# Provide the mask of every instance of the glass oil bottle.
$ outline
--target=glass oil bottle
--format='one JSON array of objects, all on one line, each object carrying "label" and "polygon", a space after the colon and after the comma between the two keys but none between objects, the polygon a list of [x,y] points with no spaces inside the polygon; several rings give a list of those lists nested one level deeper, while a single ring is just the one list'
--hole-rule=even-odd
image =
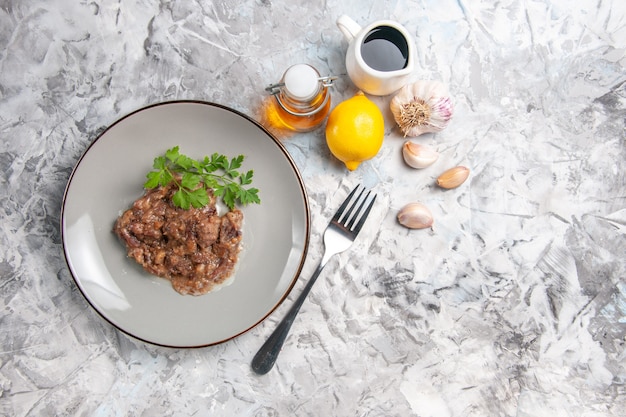
[{"label": "glass oil bottle", "polygon": [[307,132],[313,130],[322,124],[330,112],[331,102],[331,95],[329,89],[336,77],[321,77],[318,71],[313,67],[307,64],[296,64],[287,69],[278,83],[270,85],[265,89],[274,97],[268,104],[266,111],[266,117],[273,127],[287,129],[298,132]]}]

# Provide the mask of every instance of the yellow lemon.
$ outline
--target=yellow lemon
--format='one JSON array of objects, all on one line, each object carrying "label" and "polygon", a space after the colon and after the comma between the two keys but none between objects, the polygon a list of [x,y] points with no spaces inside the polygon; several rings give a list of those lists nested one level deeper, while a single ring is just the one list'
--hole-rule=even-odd
[{"label": "yellow lemon", "polygon": [[332,154],[344,163],[349,170],[355,170],[361,162],[373,158],[381,148],[384,137],[384,118],[378,106],[366,97],[362,92],[358,92],[355,96],[340,103],[335,107],[329,116],[325,130],[327,144]]}]

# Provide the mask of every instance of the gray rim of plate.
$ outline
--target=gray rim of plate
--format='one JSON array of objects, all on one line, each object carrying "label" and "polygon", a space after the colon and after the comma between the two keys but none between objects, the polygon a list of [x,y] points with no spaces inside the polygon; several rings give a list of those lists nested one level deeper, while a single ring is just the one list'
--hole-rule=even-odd
[{"label": "gray rim of plate", "polygon": [[[120,331],[140,341],[159,346],[177,348],[198,348],[217,345],[233,339],[249,331],[265,320],[270,315],[281,305],[291,292],[303,268],[308,250],[310,238],[310,209],[306,189],[300,173],[291,156],[283,145],[278,139],[259,123],[247,115],[229,107],[211,102],[199,100],[175,100],[151,104],[133,111],[118,119],[110,125],[93,140],[79,158],[70,175],[63,195],[61,211],[61,235],[65,260],[71,275],[82,295],[92,308],[106,321]],[[288,278],[290,280],[282,293],[269,308],[254,321],[231,334],[224,335],[216,340],[181,344],[156,340],[126,328],[110,317],[90,296],[84,288],[73,266],[67,243],[66,214],[68,210],[68,197],[80,167],[90,153],[113,129],[143,112],[174,105],[206,106],[207,109],[220,110],[232,115],[243,123],[248,124],[271,141],[290,167],[302,197],[304,224],[303,240],[299,249],[296,253],[297,261],[297,265]],[[153,277],[154,281],[165,287],[170,291],[175,293],[168,281],[162,278]],[[143,192],[142,184],[145,178],[138,178],[136,182],[128,187],[135,187],[140,184],[136,194],[138,198]],[[129,206],[119,206],[119,213],[110,213],[113,220]],[[155,155],[149,155],[150,164],[145,173],[151,169],[151,161],[160,153],[155,150]],[[119,253],[126,257],[126,252],[122,244],[118,242],[119,246]],[[204,296],[181,296],[199,298]],[[221,289],[214,293],[218,294],[225,289]],[[257,175],[257,168],[251,167],[255,169],[255,178]],[[186,154],[185,149],[181,148],[181,152]],[[292,257],[293,248],[288,256]],[[244,225],[244,243],[246,230]],[[134,261],[126,259],[129,263]],[[239,262],[242,262],[241,256]]]}]

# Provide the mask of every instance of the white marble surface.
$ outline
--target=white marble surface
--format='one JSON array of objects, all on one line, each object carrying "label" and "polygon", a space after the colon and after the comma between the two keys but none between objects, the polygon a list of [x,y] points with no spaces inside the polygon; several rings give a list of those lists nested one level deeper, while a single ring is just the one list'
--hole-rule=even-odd
[{"label": "white marble surface", "polygon": [[[370,1],[249,0],[236,2],[0,0],[0,192],[2,221],[0,271],[0,415],[7,416],[206,416],[591,416],[626,416],[626,171],[626,3],[621,0],[472,0]],[[343,58],[347,45],[333,21],[344,12],[362,24],[385,18],[397,19],[413,33],[419,55],[415,79],[439,79],[449,85],[457,109],[452,122],[445,131],[416,140],[436,147],[443,155],[435,165],[423,171],[411,170],[400,161],[402,139],[388,112],[389,97],[373,98],[386,115],[386,139],[379,156],[349,173],[329,155],[321,130],[282,139],[302,174],[311,200],[313,232],[304,278],[311,273],[321,253],[320,231],[349,188],[361,181],[381,194],[372,218],[351,251],[331,261],[304,305],[275,368],[267,376],[257,377],[249,367],[251,358],[289,306],[285,304],[264,323],[228,343],[203,349],[179,350],[152,346],[130,339],[100,318],[77,290],[64,261],[58,224],[63,191],[77,158],[107,125],[143,105],[174,99],[200,99],[227,105],[258,118],[266,84],[275,82],[289,65],[303,61],[340,78],[332,91],[335,104],[356,92],[346,75]],[[418,200],[430,206],[436,218],[433,230],[407,231],[394,221],[399,207]],[[443,192],[432,185],[439,171],[461,163],[473,169],[470,180],[457,190]],[[303,278],[296,286],[290,300],[302,289]]]}]

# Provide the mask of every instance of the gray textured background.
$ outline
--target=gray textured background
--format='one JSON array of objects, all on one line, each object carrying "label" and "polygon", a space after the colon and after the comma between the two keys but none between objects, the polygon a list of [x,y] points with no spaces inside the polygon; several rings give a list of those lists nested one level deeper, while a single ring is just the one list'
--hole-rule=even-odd
[{"label": "gray textured background", "polygon": [[[0,0],[0,209],[2,220],[0,273],[0,415],[169,416],[201,415],[302,416],[622,416],[626,414],[625,362],[626,312],[626,179],[624,174],[626,101],[626,3],[620,0],[434,1],[245,0],[233,5],[227,2]],[[303,279],[310,275],[321,255],[320,231],[349,188],[361,181],[381,194],[372,219],[351,252],[331,261],[303,308],[273,372],[260,378],[248,368],[251,358],[289,306],[285,305],[254,330],[223,345],[195,350],[162,349],[129,339],[100,318],[83,299],[65,265],[59,229],[61,198],[69,175],[80,155],[108,124],[146,104],[182,98],[206,100],[230,106],[260,120],[265,85],[275,82],[289,65],[303,61],[339,78],[332,92],[335,103],[355,94],[342,61],[347,45],[333,21],[345,12],[361,24],[384,18],[398,19],[414,35],[418,53],[416,79],[439,79],[448,84],[457,110],[447,130],[415,140],[439,149],[441,159],[426,171],[412,171],[401,162],[402,137],[388,112],[389,97],[373,98],[386,116],[386,140],[379,155],[350,174],[329,155],[322,131],[282,138],[305,180],[312,208],[313,235]],[[424,201],[436,215],[433,230],[407,231],[396,223],[397,210],[409,201]],[[471,178],[460,189],[445,193],[431,185],[439,172],[460,163],[472,168]]]}]

